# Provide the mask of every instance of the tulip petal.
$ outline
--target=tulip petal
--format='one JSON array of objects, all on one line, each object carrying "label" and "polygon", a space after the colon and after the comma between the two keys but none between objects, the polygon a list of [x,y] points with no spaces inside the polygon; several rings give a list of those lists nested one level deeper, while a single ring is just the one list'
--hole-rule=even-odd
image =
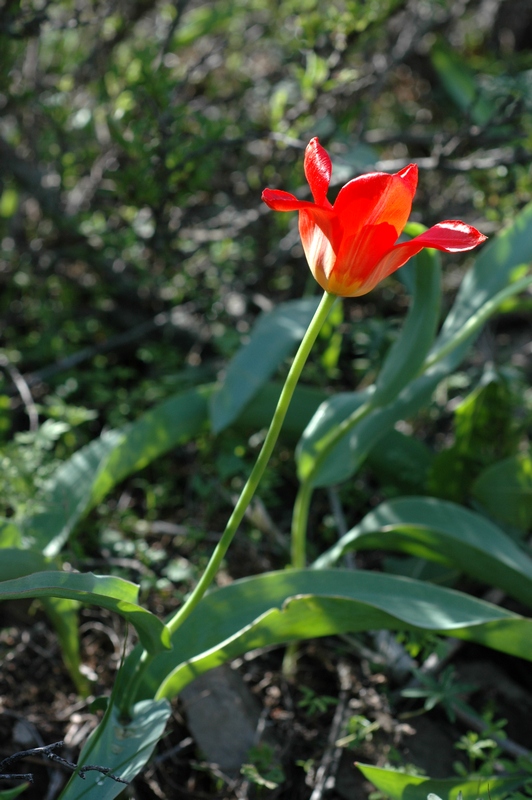
[{"label": "tulip petal", "polygon": [[462,252],[471,250],[488,238],[472,226],[460,221],[449,220],[439,223],[411,240],[397,245],[379,261],[360,294],[370,291],[381,281],[401,267],[412,257],[426,247],[448,252]]},{"label": "tulip petal", "polygon": [[351,297],[351,292],[364,293],[359,290],[365,286],[375,267],[392,249],[397,239],[397,232],[394,226],[385,221],[375,225],[367,225],[359,232],[342,240],[333,276],[330,276],[336,287],[336,293]]},{"label": "tulip petal", "polygon": [[330,208],[332,207],[326,196],[329,187],[332,171],[332,164],[329,156],[325,149],[321,146],[317,137],[314,137],[307,146],[305,151],[304,166],[305,175],[313,195],[316,204]]},{"label": "tulip petal", "polygon": [[327,289],[327,282],[336,262],[336,254],[333,248],[333,237],[331,233],[331,226],[326,224],[326,220],[322,219],[322,225],[318,225],[314,214],[305,209],[299,213],[299,231],[306,258],[313,275],[322,288]]},{"label": "tulip petal", "polygon": [[430,247],[447,252],[463,252],[474,248],[486,240],[487,237],[471,226],[461,221],[451,220],[447,220],[437,224],[413,239],[412,242],[423,243],[423,247]]},{"label": "tulip petal", "polygon": [[315,204],[308,201],[301,201],[293,195],[287,192],[280,190],[267,189],[262,192],[262,199],[266,204],[270,208],[277,211],[289,211],[300,210],[308,207],[315,208]]},{"label": "tulip petal", "polygon": [[334,205],[334,210],[339,218],[346,236],[356,236],[364,227],[377,225],[384,222],[394,226],[396,233],[396,238],[400,235],[409,217],[417,183],[417,165],[410,165],[394,175],[383,173],[371,173],[354,179],[341,189]]}]

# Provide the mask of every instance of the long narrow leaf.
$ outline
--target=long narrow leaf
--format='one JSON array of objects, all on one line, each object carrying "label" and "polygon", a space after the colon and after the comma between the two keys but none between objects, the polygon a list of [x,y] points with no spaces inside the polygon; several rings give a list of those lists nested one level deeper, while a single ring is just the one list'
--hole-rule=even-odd
[{"label": "long narrow leaf", "polygon": [[[345,480],[357,470],[376,442],[400,420],[412,416],[428,401],[441,379],[458,366],[486,320],[488,314],[494,314],[499,304],[493,299],[498,296],[501,303],[510,292],[523,290],[526,279],[511,285],[511,280],[517,268],[532,259],[532,204],[529,204],[518,216],[510,227],[498,235],[479,255],[472,270],[466,275],[456,300],[445,322],[441,332],[425,363],[426,372],[408,384],[395,399],[385,407],[375,409],[352,430],[330,451],[325,459],[319,457],[320,443],[339,422],[335,416],[328,415],[326,405],[321,406],[303,435],[298,451],[298,474],[301,480],[310,481],[313,486],[328,486]],[[352,395],[352,408],[356,408],[360,401],[356,393]],[[346,417],[349,412],[349,403],[345,401]]]},{"label": "long narrow leaf", "polygon": [[376,388],[373,402],[381,406],[393,400],[399,393],[418,373],[433,342],[439,321],[441,292],[441,270],[439,254],[433,250],[424,250],[415,257],[415,280],[413,296],[407,317],[397,340],[390,349],[376,382]]},{"label": "long narrow leaf", "polygon": [[[161,701],[145,701],[134,705],[131,714],[131,720],[127,723],[120,719],[117,711],[114,706],[91,736],[80,754],[78,766],[89,764],[104,767],[123,780],[130,781],[144,768],[163,733],[172,709],[166,701]],[[78,775],[74,774],[60,796],[58,800],[112,800],[124,791],[125,786],[95,771],[85,773],[85,779],[81,780]]]},{"label": "long narrow leaf", "polygon": [[134,626],[145,649],[152,654],[160,652],[171,647],[167,627],[155,615],[136,604],[138,587],[120,578],[108,576],[97,576],[90,573],[70,573],[54,571],[36,573],[0,583],[0,601],[29,598],[52,597],[71,599],[87,604],[98,605],[120,614]]},{"label": "long narrow leaf", "polygon": [[290,641],[348,632],[380,629],[424,629],[482,643],[499,650],[532,660],[532,621],[461,593],[410,579],[376,573],[344,570],[293,570],[271,573],[241,580],[207,595],[173,637],[174,651],[156,657],[147,671],[140,697],[155,695],[170,697],[178,692],[197,675],[251,649]]},{"label": "long narrow leaf", "polygon": [[394,550],[425,558],[454,567],[484,583],[498,587],[532,608],[532,559],[502,531],[483,516],[453,503],[432,498],[420,497],[408,497],[381,504],[345,535],[313,564],[313,568],[318,569],[332,567],[348,550],[369,549]]}]

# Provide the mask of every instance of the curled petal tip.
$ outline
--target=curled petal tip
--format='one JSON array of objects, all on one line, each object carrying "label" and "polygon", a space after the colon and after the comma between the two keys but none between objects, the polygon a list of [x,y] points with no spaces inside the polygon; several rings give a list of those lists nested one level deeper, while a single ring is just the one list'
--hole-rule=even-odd
[{"label": "curled petal tip", "polygon": [[314,137],[307,146],[305,151],[304,166],[304,171],[316,204],[329,207],[330,205],[326,197],[332,173],[332,164],[329,156],[326,150],[320,145],[318,137]]}]

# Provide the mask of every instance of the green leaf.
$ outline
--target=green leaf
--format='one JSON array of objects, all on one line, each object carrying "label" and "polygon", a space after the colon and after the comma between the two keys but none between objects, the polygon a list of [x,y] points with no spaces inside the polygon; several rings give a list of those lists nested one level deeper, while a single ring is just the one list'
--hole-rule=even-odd
[{"label": "green leaf", "polygon": [[400,432],[392,428],[374,445],[368,455],[368,464],[377,477],[380,483],[386,483],[398,488],[405,494],[417,494],[424,493],[430,468],[434,457],[428,446],[418,439]]},{"label": "green leaf", "polygon": [[488,520],[477,513],[450,502],[424,497],[413,497],[394,500],[382,504],[370,513],[312,565],[314,569],[328,568],[334,564],[349,550],[368,549],[378,549],[399,551],[454,567],[484,583],[501,588],[511,596],[532,607],[532,561],[519,546]]},{"label": "green leaf", "polygon": [[[432,354],[456,341],[461,331],[472,317],[477,314],[500,292],[510,285],[512,281],[522,274],[521,266],[529,264],[532,259],[532,203],[529,203],[516,217],[512,223],[484,246],[474,262],[473,268],[465,275],[454,303],[445,321],[439,336],[432,350]],[[477,338],[479,328],[447,357],[446,372],[451,371],[460,363],[472,342]]]},{"label": "green leaf", "polygon": [[475,800],[479,798],[490,797],[494,800],[505,797],[511,792],[519,788],[529,779],[529,775],[523,774],[505,778],[493,777],[468,781],[462,778],[448,779],[434,779],[427,777],[410,775],[390,769],[384,769],[364,764],[356,763],[364,777],[368,780],[381,792],[393,800],[426,800],[432,793],[442,800],[459,800],[460,796],[465,800]]},{"label": "green leaf", "polygon": [[25,537],[46,555],[53,556],[59,552],[82,515],[99,502],[119,482],[132,473],[139,470],[168,450],[196,436],[207,421],[207,397],[211,387],[199,387],[175,395],[142,416],[134,423],[121,430],[107,432],[76,453],[59,467],[48,486],[47,509],[23,520],[21,524]]},{"label": "green leaf", "polygon": [[399,393],[418,373],[433,342],[439,321],[441,293],[441,269],[439,256],[435,250],[424,250],[415,257],[415,283],[412,302],[400,334],[398,338],[390,349],[376,382],[376,387],[372,402],[376,405],[385,405],[394,399]]},{"label": "green leaf", "polygon": [[11,789],[5,790],[0,791],[0,800],[12,800],[20,795],[31,785],[27,783],[23,783],[18,786]]},{"label": "green leaf", "polygon": [[[131,722],[125,723],[119,717],[117,709],[113,706],[89,738],[79,757],[78,766],[89,764],[101,766],[109,769],[114,775],[129,782],[144,768],[163,733],[172,709],[166,700],[140,702],[131,709]],[[78,775],[73,774],[58,800],[112,800],[124,791],[125,786],[97,772],[91,771],[85,774],[85,779],[81,780]]]},{"label": "green leaf", "polygon": [[[295,570],[275,572],[241,580],[212,592],[204,598],[172,638],[174,651],[156,656],[146,671],[140,697],[159,696],[172,697],[199,674],[255,648],[328,635],[385,628],[393,630],[427,630],[481,643],[493,648],[532,660],[532,621],[480,600],[458,592],[406,578],[371,572],[341,570]],[[126,673],[133,667],[138,654],[130,656],[125,666]]]},{"label": "green leaf", "polygon": [[524,532],[528,531],[532,524],[532,457],[528,454],[520,454],[502,460],[486,469],[475,482],[472,488],[472,494],[478,500],[491,516]]},{"label": "green leaf", "polygon": [[61,655],[79,695],[86,698],[91,692],[91,683],[81,671],[82,660],[80,654],[79,619],[78,613],[79,603],[73,600],[54,597],[40,598],[44,608],[53,625],[59,640]]},{"label": "green leaf", "polygon": [[[296,450],[297,471],[300,481],[307,480],[314,472],[313,485],[318,486],[333,485],[347,479],[358,467],[368,452],[361,447],[354,449],[352,441],[352,432],[342,439],[316,472],[317,459],[322,451],[324,438],[350,415],[371,399],[372,391],[367,390],[363,392],[339,393],[322,403],[305,429]],[[364,421],[354,428],[356,436],[362,428]]]},{"label": "green leaf", "polygon": [[[327,398],[327,394],[323,390],[308,386],[298,385],[295,390],[284,421],[280,437],[295,443],[299,440],[306,426],[310,421],[321,403]],[[269,426],[283,387],[283,383],[270,381],[261,388],[253,399],[243,410],[235,422],[235,427],[240,431],[253,432]]]},{"label": "green leaf", "polygon": [[474,74],[466,62],[459,54],[440,39],[437,43],[432,46],[430,53],[432,63],[446,91],[461,111],[468,115],[472,121],[478,125],[483,126],[496,115],[497,108],[481,91]]},{"label": "green leaf", "polygon": [[51,565],[50,560],[46,558],[39,552],[31,550],[21,550],[16,547],[2,549],[0,556],[0,581],[7,581],[14,578],[17,578],[50,569]]},{"label": "green leaf", "polygon": [[17,547],[22,547],[22,534],[17,525],[8,519],[0,519],[0,548]]},{"label": "green leaf", "polygon": [[[46,611],[55,628],[60,642],[62,656],[65,663],[78,692],[83,696],[89,695],[90,684],[80,670],[81,663],[79,645],[78,614],[77,616],[78,603],[74,601],[52,597],[40,598]],[[47,570],[51,567],[50,561],[39,552],[14,548],[6,548],[2,550],[0,561],[0,581],[7,581]]]},{"label": "green leaf", "polygon": [[240,348],[229,364],[221,387],[212,397],[210,410],[213,430],[218,433],[232,423],[289,354],[302,339],[319,303],[319,298],[305,298],[281,304],[271,313],[262,315],[254,327],[248,343]]},{"label": "green leaf", "polygon": [[136,629],[143,647],[150,653],[157,653],[170,647],[169,634],[164,624],[152,613],[137,605],[138,587],[131,583],[120,578],[108,576],[97,576],[91,573],[70,573],[53,571],[35,573],[11,580],[0,582],[0,601],[28,598],[40,598],[53,597],[74,600],[87,604],[99,605],[119,614],[129,621]]}]

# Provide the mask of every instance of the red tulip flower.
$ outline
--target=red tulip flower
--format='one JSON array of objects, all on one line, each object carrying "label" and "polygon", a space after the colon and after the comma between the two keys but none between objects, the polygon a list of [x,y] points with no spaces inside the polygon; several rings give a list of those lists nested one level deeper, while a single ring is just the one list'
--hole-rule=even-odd
[{"label": "red tulip flower", "polygon": [[426,247],[448,252],[459,252],[471,250],[487,238],[473,227],[461,221],[443,221],[407,242],[396,243],[409,217],[418,179],[417,165],[411,164],[395,174],[379,173],[365,174],[350,181],[342,188],[333,205],[326,197],[332,171],[331,160],[317,138],[313,138],[305,150],[304,170],[315,202],[299,200],[292,194],[279,190],[265,189],[261,197],[269,207],[278,211],[299,211],[299,229],[305,254],[313,275],[322,288],[332,294],[349,297],[362,295],[373,289],[378,283],[401,267],[412,257]]}]

